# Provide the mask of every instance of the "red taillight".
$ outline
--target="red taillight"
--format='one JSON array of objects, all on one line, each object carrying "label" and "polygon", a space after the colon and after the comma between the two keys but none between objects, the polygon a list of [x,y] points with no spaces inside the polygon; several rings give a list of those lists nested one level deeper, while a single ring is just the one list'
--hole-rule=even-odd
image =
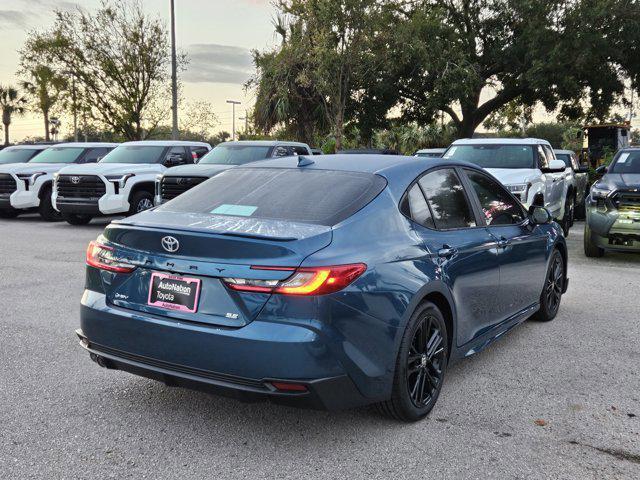
[{"label": "red taillight", "polygon": [[305,385],[285,382],[270,382],[273,387],[280,391],[291,392],[305,392],[309,390]]},{"label": "red taillight", "polygon": [[91,241],[87,249],[86,256],[86,261],[87,265],[97,268],[119,273],[131,273],[136,267],[126,263],[116,260],[113,256],[113,248],[101,244],[95,241]]},{"label": "red taillight", "polygon": [[292,275],[283,280],[259,280],[239,278],[223,278],[224,282],[229,288],[239,291],[270,293],[293,295],[322,295],[336,292],[346,287],[362,274],[368,268],[364,263],[322,267],[304,267],[295,269],[290,267],[269,267],[253,266],[252,269],[263,270],[294,271]]}]

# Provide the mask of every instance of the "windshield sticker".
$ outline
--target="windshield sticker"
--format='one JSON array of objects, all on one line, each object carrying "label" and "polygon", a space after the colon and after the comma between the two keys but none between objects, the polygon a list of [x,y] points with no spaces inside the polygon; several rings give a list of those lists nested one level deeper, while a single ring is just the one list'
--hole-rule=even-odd
[{"label": "windshield sticker", "polygon": [[630,153],[623,153],[618,160],[617,163],[625,163],[630,155]]},{"label": "windshield sticker", "polygon": [[444,156],[444,158],[448,158],[454,155],[454,154],[457,149],[458,148],[454,146],[449,149]]},{"label": "windshield sticker", "polygon": [[238,216],[243,216],[247,217],[252,215],[256,211],[258,207],[254,206],[237,205],[223,204],[214,209],[209,213],[216,214]]}]

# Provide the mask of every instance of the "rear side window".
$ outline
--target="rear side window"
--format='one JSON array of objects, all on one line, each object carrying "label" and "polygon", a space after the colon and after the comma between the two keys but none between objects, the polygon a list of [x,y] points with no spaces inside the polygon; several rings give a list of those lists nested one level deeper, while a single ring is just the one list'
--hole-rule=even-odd
[{"label": "rear side window", "polygon": [[191,147],[191,151],[193,156],[194,156],[194,160],[197,160],[201,158],[208,153],[209,150],[205,147]]},{"label": "rear side window", "polygon": [[424,196],[418,184],[414,184],[407,193],[404,198],[401,207],[402,213],[417,223],[429,228],[435,229],[435,225],[428,205]]},{"label": "rear side window", "polygon": [[386,179],[370,173],[321,170],[254,168],[234,168],[224,172],[203,183],[157,209],[159,211],[203,213],[277,220],[333,226],[352,215],[372,201],[386,186]]},{"label": "rear side window", "polygon": [[440,169],[429,173],[420,178],[419,183],[428,201],[436,228],[441,229],[450,229],[474,227],[476,223],[463,186],[455,171],[447,168],[448,169]]},{"label": "rear side window", "polygon": [[294,155],[308,155],[309,153],[305,147],[299,146],[296,145],[291,147],[293,151]]}]

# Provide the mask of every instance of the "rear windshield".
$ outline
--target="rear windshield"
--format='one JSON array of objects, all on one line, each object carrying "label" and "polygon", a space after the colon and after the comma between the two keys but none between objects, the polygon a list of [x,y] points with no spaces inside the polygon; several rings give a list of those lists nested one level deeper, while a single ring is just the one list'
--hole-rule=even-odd
[{"label": "rear windshield", "polygon": [[13,149],[9,148],[0,151],[0,164],[21,163],[27,162],[29,160],[36,154],[41,150],[37,149]]},{"label": "rear windshield", "polygon": [[99,163],[117,163],[140,164],[150,164],[159,163],[166,147],[162,146],[136,146],[130,145],[128,146],[122,145],[117,147],[105,156]]},{"label": "rear windshield", "polygon": [[50,147],[35,157],[30,163],[54,163],[58,164],[67,163],[73,163],[81,156],[85,149],[84,148],[70,147]]},{"label": "rear windshield", "polygon": [[157,209],[157,211],[204,213],[296,222],[332,226],[349,217],[372,201],[386,187],[386,179],[370,173],[319,170],[260,168],[234,168],[226,171],[203,183]]},{"label": "rear windshield", "polygon": [[443,158],[470,162],[484,168],[530,169],[535,167],[535,150],[531,145],[480,144],[476,145],[456,145],[449,147]]},{"label": "rear windshield", "polygon": [[199,164],[240,165],[259,160],[266,159],[269,154],[270,146],[230,145],[218,145],[200,160]]},{"label": "rear windshield", "polygon": [[613,161],[611,166],[608,171],[608,173],[623,174],[640,174],[640,151],[628,151],[626,152],[620,152]]}]

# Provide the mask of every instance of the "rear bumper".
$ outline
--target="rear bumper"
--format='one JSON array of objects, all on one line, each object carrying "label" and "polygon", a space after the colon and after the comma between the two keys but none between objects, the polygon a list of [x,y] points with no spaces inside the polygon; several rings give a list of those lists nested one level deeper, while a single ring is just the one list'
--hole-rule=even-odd
[{"label": "rear bumper", "polygon": [[119,370],[161,382],[169,386],[181,387],[236,399],[243,402],[270,402],[290,406],[323,410],[331,410],[352,407],[365,403],[353,383],[346,375],[305,381],[295,380],[295,384],[305,386],[307,390],[303,392],[282,392],[275,389],[270,382],[293,382],[288,379],[277,379],[273,378],[257,380],[193,369],[119,351],[90,342],[80,329],[75,332],[80,340],[80,344],[90,355],[92,360],[105,368]]},{"label": "rear bumper", "polygon": [[[265,401],[308,408],[334,410],[366,405],[383,399],[364,395],[349,370],[345,368],[339,351],[317,331],[303,326],[255,320],[242,328],[228,328],[173,320],[106,305],[102,294],[86,290],[81,307],[81,329],[77,333],[83,346],[95,360],[99,357],[106,360],[102,365],[161,381],[167,384],[205,391],[250,402]],[[272,381],[300,384],[307,387],[307,392],[283,392],[273,388]]]}]

